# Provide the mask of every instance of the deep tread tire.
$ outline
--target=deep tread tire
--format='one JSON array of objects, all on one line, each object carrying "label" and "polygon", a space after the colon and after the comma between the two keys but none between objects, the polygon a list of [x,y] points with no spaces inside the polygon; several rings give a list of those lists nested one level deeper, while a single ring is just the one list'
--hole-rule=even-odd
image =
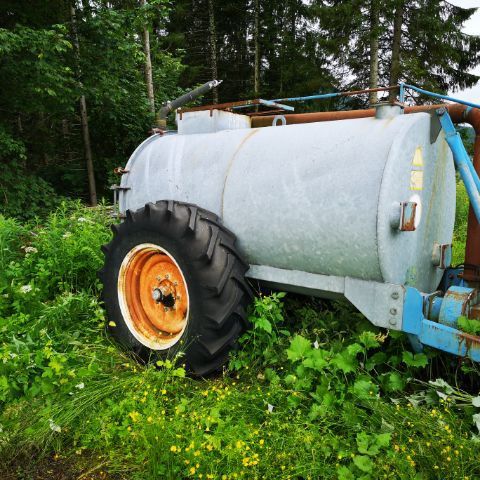
[{"label": "deep tread tire", "polygon": [[[108,329],[118,342],[146,361],[162,358],[173,358],[180,352],[184,353],[182,360],[191,375],[204,376],[219,370],[228,359],[229,351],[236,346],[237,340],[247,325],[246,309],[253,296],[244,276],[248,266],[242,259],[235,246],[235,235],[222,225],[218,216],[195,205],[172,201],[159,201],[154,204],[150,203],[135,212],[127,211],[125,222],[111,227],[114,235],[110,243],[102,247],[105,257],[104,267],[98,274],[104,286],[103,296],[108,318]],[[132,335],[125,322],[119,305],[118,288],[118,276],[122,262],[131,249],[142,243],[153,243],[167,250],[176,260],[184,274],[190,298],[188,324],[179,341],[168,350],[152,350],[143,345]]]}]

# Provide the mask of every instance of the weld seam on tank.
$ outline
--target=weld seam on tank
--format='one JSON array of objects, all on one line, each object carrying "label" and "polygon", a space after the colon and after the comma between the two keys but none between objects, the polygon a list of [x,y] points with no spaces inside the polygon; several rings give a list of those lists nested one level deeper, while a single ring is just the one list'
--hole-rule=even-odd
[{"label": "weld seam on tank", "polygon": [[224,218],[224,197],[227,183],[231,169],[236,158],[244,146],[247,141],[260,131],[259,129],[253,129],[245,135],[238,145],[228,164],[226,171],[223,185],[221,195],[221,206],[220,210],[221,214],[221,218]]}]

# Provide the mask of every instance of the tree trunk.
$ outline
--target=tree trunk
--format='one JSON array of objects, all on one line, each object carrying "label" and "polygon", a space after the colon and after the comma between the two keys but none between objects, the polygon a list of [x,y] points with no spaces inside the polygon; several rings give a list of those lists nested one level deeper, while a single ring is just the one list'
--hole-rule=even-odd
[{"label": "tree trunk", "polygon": [[[390,85],[397,85],[400,77],[400,57],[402,33],[402,28],[404,8],[404,0],[399,0],[397,3],[395,13],[393,29],[392,54],[391,60],[390,77]],[[389,101],[395,101],[397,94],[395,90],[391,90],[389,96]]]},{"label": "tree trunk", "polygon": [[[379,11],[378,0],[371,0],[370,7],[370,69],[369,88],[373,89],[378,87],[378,69],[379,61],[378,57],[379,41]],[[370,92],[369,99],[370,104],[378,103],[378,97],[377,92]]]},{"label": "tree trunk", "polygon": [[[143,47],[145,58],[145,80],[147,88],[147,94],[150,107],[150,111],[155,115],[155,101],[153,83],[152,67],[150,45],[150,38],[148,26],[146,23],[143,27],[142,35],[143,39]],[[141,5],[142,7],[146,5],[146,0],[140,0]]]},{"label": "tree trunk", "polygon": [[259,0],[255,0],[254,23],[254,51],[255,49],[254,58],[254,89],[256,99],[260,93],[260,37],[260,11]]},{"label": "tree trunk", "polygon": [[[88,180],[90,202],[91,206],[97,206],[97,197],[95,180],[91,146],[91,141],[89,131],[88,119],[86,99],[84,93],[80,97],[80,110],[82,133]],[[77,67],[78,83],[80,88],[83,89],[83,85],[81,80],[80,59],[80,47],[77,29],[75,5],[71,4],[71,15],[75,52],[77,63]]]},{"label": "tree trunk", "polygon": [[[215,22],[214,0],[208,0],[209,27],[210,44],[211,62],[211,73],[212,79],[218,79],[217,58],[217,42]],[[219,103],[218,92],[217,86],[213,90],[213,101],[216,105]]]}]

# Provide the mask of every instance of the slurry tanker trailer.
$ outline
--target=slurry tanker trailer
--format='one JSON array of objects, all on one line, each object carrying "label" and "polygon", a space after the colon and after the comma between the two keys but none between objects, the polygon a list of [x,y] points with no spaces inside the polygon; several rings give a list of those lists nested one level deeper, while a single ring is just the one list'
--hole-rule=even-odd
[{"label": "slurry tanker trailer", "polygon": [[[121,223],[113,225],[114,239],[104,247],[105,265],[100,273],[111,333],[119,341],[142,358],[172,357],[181,351],[190,373],[201,377],[222,367],[247,324],[246,310],[251,299],[250,280],[278,289],[332,299],[348,299],[374,326],[406,332],[415,350],[428,346],[480,361],[480,339],[458,329],[459,317],[480,318],[478,290],[480,279],[480,177],[480,110],[468,102],[410,107],[403,106],[406,88],[446,100],[452,99],[403,84],[374,90],[399,89],[399,103],[381,103],[367,110],[291,114],[294,101],[367,93],[361,91],[272,100],[259,100],[181,109],[183,105],[219,84],[214,80],[163,107],[158,118],[160,127],[135,150],[125,167],[117,169],[122,182],[113,187]],[[471,204],[464,266],[451,267],[451,252],[456,200],[456,170],[466,187]],[[474,160],[470,159],[453,124],[470,123],[477,133]],[[166,130],[166,115],[175,109],[178,131]]]}]

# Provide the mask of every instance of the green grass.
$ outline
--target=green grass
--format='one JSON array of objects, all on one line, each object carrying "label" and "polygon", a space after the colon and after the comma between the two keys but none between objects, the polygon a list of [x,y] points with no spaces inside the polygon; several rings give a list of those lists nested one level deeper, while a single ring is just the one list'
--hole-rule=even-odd
[{"label": "green grass", "polygon": [[[252,328],[241,340],[242,346],[223,373],[204,381],[187,378],[183,369],[168,361],[160,366],[142,366],[117,348],[105,334],[105,317],[99,298],[100,287],[95,274],[103,262],[99,248],[110,236],[105,212],[67,203],[42,225],[23,225],[0,217],[0,465],[0,478],[119,478],[123,479],[196,478],[241,478],[440,479],[480,478],[478,431],[479,378],[476,366],[435,351],[412,355],[404,335],[377,330],[350,306],[292,295],[272,294],[257,297],[250,313]],[[454,253],[455,262],[461,263],[467,208],[458,208]],[[459,190],[459,203],[466,199]],[[434,386],[428,382],[441,378]]]}]

